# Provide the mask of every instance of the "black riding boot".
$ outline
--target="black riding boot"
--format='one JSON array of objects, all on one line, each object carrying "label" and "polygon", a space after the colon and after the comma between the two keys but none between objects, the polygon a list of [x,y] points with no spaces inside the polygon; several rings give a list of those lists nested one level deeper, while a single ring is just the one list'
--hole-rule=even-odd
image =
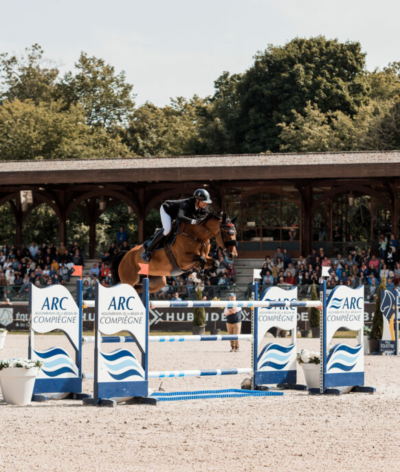
[{"label": "black riding boot", "polygon": [[152,256],[152,252],[162,240],[164,237],[164,230],[160,229],[153,237],[145,248],[145,251],[141,254],[142,260],[148,263],[150,262]]}]

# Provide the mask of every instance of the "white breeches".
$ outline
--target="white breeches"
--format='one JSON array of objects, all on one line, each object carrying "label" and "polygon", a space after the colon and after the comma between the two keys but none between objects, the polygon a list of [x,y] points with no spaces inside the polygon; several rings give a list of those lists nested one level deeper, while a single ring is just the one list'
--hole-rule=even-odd
[{"label": "white breeches", "polygon": [[169,234],[171,230],[171,227],[172,223],[171,218],[165,211],[163,207],[164,206],[161,206],[160,211],[161,220],[163,228],[163,232],[165,236]]}]

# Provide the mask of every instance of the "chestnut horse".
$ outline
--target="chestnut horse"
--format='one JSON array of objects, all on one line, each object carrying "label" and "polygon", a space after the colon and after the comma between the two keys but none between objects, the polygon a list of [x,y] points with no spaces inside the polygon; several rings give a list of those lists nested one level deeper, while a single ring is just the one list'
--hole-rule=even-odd
[{"label": "chestnut horse", "polygon": [[[212,239],[216,238],[217,246],[223,249],[225,255],[232,261],[237,257],[235,222],[237,218],[230,220],[224,212],[219,216],[209,213],[200,224],[193,225],[180,223],[175,239],[170,249],[181,272],[181,273],[215,267],[219,265],[209,254]],[[142,245],[135,247],[126,253],[118,253],[112,265],[112,271],[114,283],[121,282],[134,286],[138,293],[142,291],[141,277],[138,273],[140,269],[139,264],[144,264],[141,255],[144,250]],[[149,284],[150,292],[156,292],[166,285],[166,276],[177,275],[171,262],[164,248],[154,250],[149,266]]]}]

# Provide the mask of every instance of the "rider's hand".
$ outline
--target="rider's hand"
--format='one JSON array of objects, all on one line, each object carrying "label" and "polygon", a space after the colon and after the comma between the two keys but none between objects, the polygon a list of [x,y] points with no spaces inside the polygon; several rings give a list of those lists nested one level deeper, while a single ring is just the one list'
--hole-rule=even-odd
[{"label": "rider's hand", "polygon": [[197,220],[196,219],[192,219],[191,224],[193,225],[197,224]]}]

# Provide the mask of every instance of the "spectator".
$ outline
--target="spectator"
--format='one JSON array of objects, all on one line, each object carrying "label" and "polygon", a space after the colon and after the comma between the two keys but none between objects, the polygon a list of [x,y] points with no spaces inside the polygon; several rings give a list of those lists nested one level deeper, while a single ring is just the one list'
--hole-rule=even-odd
[{"label": "spectator", "polygon": [[93,295],[94,297],[93,291],[93,287],[89,284],[88,280],[85,280],[83,283],[83,289],[82,287],[83,295],[83,299],[86,300],[93,300]]},{"label": "spectator", "polygon": [[104,263],[104,266],[101,271],[101,279],[103,279],[107,277],[111,276],[111,271],[108,265],[108,263]]},{"label": "spectator", "polygon": [[345,262],[342,257],[343,256],[339,253],[338,252],[337,257],[334,263],[339,269],[343,269],[345,264]]},{"label": "spectator", "polygon": [[99,270],[98,263],[93,263],[89,274],[90,276],[94,276],[98,277],[100,272]]},{"label": "spectator", "polygon": [[83,258],[78,249],[76,249],[74,255],[72,259],[73,265],[78,266],[83,266]]},{"label": "spectator", "polygon": [[290,254],[286,248],[284,248],[283,251],[283,258],[282,260],[284,265],[284,269],[287,269],[288,266],[291,262],[291,258]]},{"label": "spectator", "polygon": [[387,265],[385,264],[383,264],[383,266],[381,270],[379,275],[382,282],[386,282],[386,279],[387,281],[389,275],[389,271]]},{"label": "spectator", "polygon": [[398,246],[398,242],[394,234],[392,233],[390,237],[390,239],[388,245],[388,249],[392,248],[392,252],[394,255],[397,251]]},{"label": "spectator", "polygon": [[274,260],[277,262],[279,257],[282,262],[284,258],[282,251],[281,252],[281,247],[278,247],[276,252],[275,253]]},{"label": "spectator", "polygon": [[386,286],[387,290],[392,290],[392,292],[395,288],[394,283],[392,278],[388,278],[387,281],[387,282]]},{"label": "spectator", "polygon": [[[226,324],[228,335],[239,335],[241,330],[241,326],[242,312],[240,307],[235,308],[225,308],[224,313],[226,317]],[[231,341],[231,352],[239,352],[239,341]],[[229,293],[229,300],[233,302],[236,300],[236,295],[233,293]]]},{"label": "spectator", "polygon": [[287,277],[289,273],[291,274],[293,278],[296,276],[296,269],[294,269],[292,263],[289,263],[287,268],[284,273],[284,276]]},{"label": "spectator", "polygon": [[118,246],[120,246],[124,243],[123,242],[127,241],[127,235],[125,231],[123,226],[121,226],[119,231],[117,234],[117,242]]},{"label": "spectator", "polygon": [[125,251],[126,252],[130,250],[130,248],[127,242],[128,241],[124,241],[120,247],[121,252],[122,251]]},{"label": "spectator", "polygon": [[178,292],[175,292],[172,296],[172,300],[175,301],[182,301],[182,300],[179,296]]},{"label": "spectator", "polygon": [[32,242],[30,247],[29,250],[32,257],[33,258],[35,258],[38,252],[38,248],[39,249],[36,243],[37,242]]},{"label": "spectator", "polygon": [[234,286],[236,283],[236,274],[237,276],[236,270],[233,265],[234,264],[228,264],[228,267],[226,271],[226,274],[231,284],[232,283]]},{"label": "spectator", "polygon": [[266,274],[263,278],[263,285],[265,285],[268,287],[273,286],[274,284],[274,279],[270,271],[268,269],[266,273]]},{"label": "spectator", "polygon": [[385,259],[387,246],[387,237],[382,233],[381,232],[379,239],[379,250],[381,259]]},{"label": "spectator", "polygon": [[321,266],[324,267],[331,267],[332,265],[331,261],[329,260],[327,256],[323,256],[325,257],[323,258]]},{"label": "spectator", "polygon": [[396,248],[390,247],[389,247],[386,255],[386,259],[387,265],[390,270],[393,270],[395,261],[395,252],[392,251]]},{"label": "spectator", "polygon": [[291,272],[287,272],[287,274],[284,280],[284,281],[286,284],[295,285],[295,281],[294,277]]},{"label": "spectator", "polygon": [[322,218],[320,225],[319,233],[318,238],[319,236],[319,241],[323,241],[327,239],[327,232],[328,228],[327,225],[326,218]]},{"label": "spectator", "polygon": [[341,242],[343,240],[342,237],[342,233],[339,228],[339,225],[335,225],[335,226],[332,237],[334,242]]}]

